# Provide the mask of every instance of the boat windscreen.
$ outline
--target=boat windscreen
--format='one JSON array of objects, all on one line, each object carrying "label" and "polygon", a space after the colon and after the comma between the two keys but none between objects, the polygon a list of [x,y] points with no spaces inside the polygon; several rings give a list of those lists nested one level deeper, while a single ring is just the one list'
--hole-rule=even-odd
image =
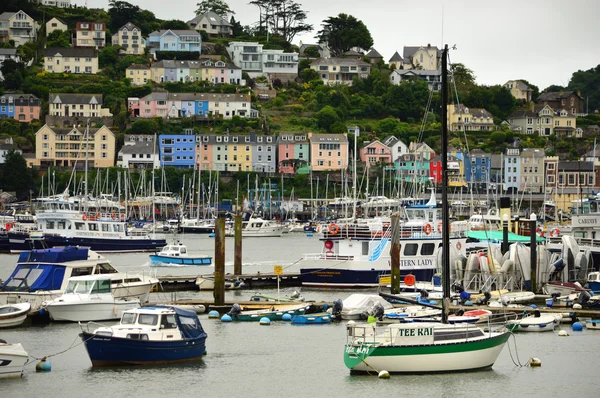
[{"label": "boat windscreen", "polygon": [[200,337],[205,333],[196,315],[192,317],[179,315],[178,314],[177,320],[182,336],[187,339],[194,339]]},{"label": "boat windscreen", "polygon": [[49,290],[56,290],[60,289],[64,278],[65,270],[65,266],[49,265],[18,265],[13,273],[2,285],[2,290],[11,291],[26,291]]}]

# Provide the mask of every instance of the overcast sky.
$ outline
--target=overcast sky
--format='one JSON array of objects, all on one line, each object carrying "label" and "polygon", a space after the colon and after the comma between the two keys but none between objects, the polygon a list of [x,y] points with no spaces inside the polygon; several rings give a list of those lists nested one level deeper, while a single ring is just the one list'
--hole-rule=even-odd
[{"label": "overcast sky", "polygon": [[[323,20],[343,12],[354,16],[365,24],[370,31],[374,41],[374,46],[384,57],[387,62],[396,50],[401,54],[404,46],[434,45],[441,47],[442,41],[450,46],[456,45],[456,50],[451,52],[450,61],[462,63],[474,72],[478,84],[492,85],[502,84],[511,79],[525,79],[542,89],[552,84],[567,85],[573,72],[592,68],[600,64],[600,9],[598,0],[571,0],[565,3],[554,0],[445,0],[414,1],[400,0],[372,0],[359,2],[344,0],[297,0],[308,13],[308,22],[314,26],[313,32],[296,37],[293,44],[317,42],[314,38]],[[178,19],[187,21],[193,18],[198,0],[129,0],[130,3],[152,11],[159,19]],[[248,4],[250,0],[228,0],[229,7],[235,11],[235,18],[244,25],[254,24],[259,20],[258,7]],[[87,0],[89,8],[108,8],[108,0]],[[84,5],[86,0],[72,0],[73,4]]]}]

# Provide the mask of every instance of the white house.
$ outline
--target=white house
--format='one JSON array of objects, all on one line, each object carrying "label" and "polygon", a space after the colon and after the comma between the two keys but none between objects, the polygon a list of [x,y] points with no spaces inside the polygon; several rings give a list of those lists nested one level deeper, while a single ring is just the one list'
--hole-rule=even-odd
[{"label": "white house", "polygon": [[54,17],[47,22],[46,23],[46,36],[50,35],[53,32],[57,30],[63,31],[67,31],[68,27],[66,23],[60,19],[55,17]]},{"label": "white house", "polygon": [[271,77],[277,77],[280,75],[297,76],[298,72],[298,53],[288,53],[281,50],[274,50],[264,49],[262,44],[255,42],[231,42],[227,48],[227,51],[233,63],[251,76],[255,77],[266,74],[275,75]]},{"label": "white house", "polygon": [[392,157],[392,162],[396,161],[399,157],[409,153],[409,147],[395,136],[389,136],[382,141],[382,144],[390,148]]},{"label": "white house", "polygon": [[152,168],[156,169],[160,168],[160,159],[157,147],[156,136],[152,135],[125,135],[124,145],[118,154],[117,167],[120,167],[134,169],[148,169]]},{"label": "white house", "polygon": [[38,26],[32,17],[31,17],[20,9],[18,12],[5,12],[0,15],[0,42],[6,42],[13,40],[16,47],[23,45],[28,42],[36,40]]},{"label": "white house", "polygon": [[228,21],[212,11],[210,11],[203,14],[199,15],[186,23],[193,29],[199,31],[204,31],[211,37],[230,37],[233,33],[231,25]]}]

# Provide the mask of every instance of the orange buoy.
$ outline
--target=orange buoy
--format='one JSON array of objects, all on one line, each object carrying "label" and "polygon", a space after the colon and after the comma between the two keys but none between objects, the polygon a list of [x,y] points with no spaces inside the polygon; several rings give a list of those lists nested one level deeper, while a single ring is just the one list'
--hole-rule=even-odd
[{"label": "orange buoy", "polygon": [[404,278],[404,284],[408,286],[412,286],[415,284],[416,280],[414,275],[412,274],[407,274]]}]

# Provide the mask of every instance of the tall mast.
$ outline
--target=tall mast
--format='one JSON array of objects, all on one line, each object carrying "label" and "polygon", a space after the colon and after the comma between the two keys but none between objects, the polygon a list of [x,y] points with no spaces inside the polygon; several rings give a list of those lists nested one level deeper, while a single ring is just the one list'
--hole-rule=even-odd
[{"label": "tall mast", "polygon": [[443,298],[442,322],[447,323],[448,319],[448,315],[446,311],[450,295],[450,257],[449,220],[449,212],[447,192],[448,184],[447,168],[448,134],[447,110],[448,96],[448,80],[447,82],[448,68],[447,62],[448,56],[448,46],[445,45],[442,55],[442,145],[441,149],[442,171],[442,224],[444,229],[442,235],[442,260]]},{"label": "tall mast", "polygon": [[84,210],[87,211],[88,205],[87,201],[88,187],[88,171],[89,139],[89,125],[90,121],[91,120],[87,119],[87,122],[85,134],[85,143],[86,141],[85,149],[86,147],[85,156],[85,167],[84,192],[84,196],[85,206]]}]

